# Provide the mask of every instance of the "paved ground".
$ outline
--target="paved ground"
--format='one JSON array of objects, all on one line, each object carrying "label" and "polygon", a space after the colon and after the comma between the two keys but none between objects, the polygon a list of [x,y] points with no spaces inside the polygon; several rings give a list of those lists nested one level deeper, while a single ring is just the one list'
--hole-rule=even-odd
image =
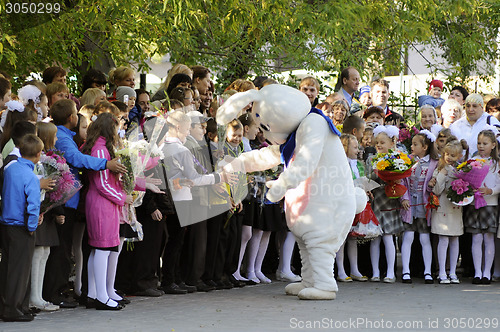
[{"label": "paved ground", "polygon": [[120,312],[99,311],[83,308],[62,310],[54,313],[41,313],[30,323],[0,323],[0,331],[148,331],[286,331],[291,330],[384,331],[443,331],[448,330],[471,331],[485,330],[489,326],[491,331],[500,331],[500,282],[489,285],[472,285],[469,278],[459,285],[424,285],[422,279],[414,279],[414,284],[409,285],[398,282],[394,284],[353,282],[340,284],[340,290],[335,301],[302,301],[292,296],[283,295],[285,283],[275,282],[269,285],[259,285],[236,289],[184,295],[166,295],[159,298],[130,297],[132,303]]}]

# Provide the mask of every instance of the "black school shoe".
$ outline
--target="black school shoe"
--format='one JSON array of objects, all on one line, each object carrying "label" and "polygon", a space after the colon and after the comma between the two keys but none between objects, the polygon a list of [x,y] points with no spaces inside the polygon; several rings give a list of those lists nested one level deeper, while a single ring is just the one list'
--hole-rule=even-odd
[{"label": "black school shoe", "polygon": [[[133,294],[137,296],[154,297],[158,297],[163,295],[164,293],[161,291],[157,289],[149,288],[149,289],[138,291]],[[125,298],[123,295],[122,298]],[[121,296],[121,295],[117,293],[117,294]]]},{"label": "black school shoe", "polygon": [[60,302],[56,304],[57,303],[53,303],[59,306],[61,308],[68,308],[73,309],[79,306],[77,302],[67,301],[69,300],[64,300]]},{"label": "black school shoe", "polygon": [[228,281],[224,280],[225,281],[220,280],[219,281],[215,281],[216,287],[217,290],[230,289],[232,289],[234,287],[233,284]]},{"label": "black school shoe", "polygon": [[472,281],[472,284],[482,284],[482,282],[481,278],[477,277],[474,277]]},{"label": "black school shoe", "polygon": [[233,284],[234,287],[238,287],[241,288],[245,286],[246,286],[246,282],[241,281],[234,278],[234,276],[230,275],[228,275],[227,278],[230,283]]},{"label": "black school shoe", "polygon": [[197,292],[207,292],[212,291],[216,289],[216,287],[212,286],[207,284],[202,281],[196,285]]},{"label": "black school shoe", "polygon": [[124,306],[120,304],[116,304],[118,305],[114,307],[112,306],[108,306],[107,304],[110,300],[109,298],[106,302],[106,303],[103,303],[96,299],[95,302],[95,306],[96,310],[106,310],[115,311],[120,310],[124,308]]},{"label": "black school shoe", "polygon": [[96,308],[96,299],[95,299],[88,297],[87,296],[85,303],[86,301],[85,305],[86,309],[91,309]]},{"label": "black school shoe", "polygon": [[197,287],[195,286],[188,285],[184,282],[181,282],[177,284],[180,289],[188,291],[186,292],[188,293],[193,293],[197,291]]},{"label": "black school shoe", "polygon": [[187,290],[183,289],[180,288],[177,284],[173,283],[167,286],[163,286],[162,289],[166,294],[171,294],[176,295],[187,294]]},{"label": "black school shoe", "polygon": [[[402,278],[402,283],[408,284],[412,284],[412,280],[411,277],[407,279]],[[410,273],[404,273],[403,272],[402,277],[404,277],[406,275],[410,276]]]},{"label": "black school shoe", "polygon": [[481,280],[481,284],[483,284],[487,285],[491,284],[491,280],[489,278],[485,277],[484,276]]},{"label": "black school shoe", "polygon": [[25,315],[14,317],[2,317],[3,321],[6,322],[29,322],[34,320],[34,316],[32,314],[28,313],[24,314]]}]

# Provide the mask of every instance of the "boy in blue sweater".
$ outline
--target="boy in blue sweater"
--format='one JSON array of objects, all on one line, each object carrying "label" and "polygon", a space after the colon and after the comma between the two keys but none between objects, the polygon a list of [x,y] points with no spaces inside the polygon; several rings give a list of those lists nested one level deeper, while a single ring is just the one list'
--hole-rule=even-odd
[{"label": "boy in blue sweater", "polygon": [[0,314],[4,321],[32,321],[33,317],[29,310],[31,264],[35,245],[34,232],[44,218],[39,216],[40,206],[40,183],[38,178],[34,173],[34,166],[40,159],[43,143],[36,135],[30,134],[22,138],[19,148],[21,157],[5,170],[3,188],[2,187],[3,208],[0,222],[2,241],[2,256],[0,272]]},{"label": "boy in blue sweater", "polygon": [[[65,223],[61,225],[57,225],[59,237],[60,245],[52,249],[46,267],[47,274],[52,278],[45,278],[43,289],[43,298],[63,308],[75,308],[77,304],[66,299],[62,294],[67,288],[73,263],[72,259],[73,229],[78,216],[77,211],[81,192],[77,192],[65,205]],[[73,137],[76,133],[71,130],[77,126],[78,118],[76,105],[71,99],[64,99],[58,101],[51,106],[50,112],[54,123],[57,127],[57,140],[55,145],[56,149],[62,151],[67,162],[76,178],[80,178],[79,173],[80,169],[85,169],[97,171],[107,169],[117,173],[126,173],[126,168],[118,162],[118,158],[108,161],[102,158],[97,158],[81,153]]]}]

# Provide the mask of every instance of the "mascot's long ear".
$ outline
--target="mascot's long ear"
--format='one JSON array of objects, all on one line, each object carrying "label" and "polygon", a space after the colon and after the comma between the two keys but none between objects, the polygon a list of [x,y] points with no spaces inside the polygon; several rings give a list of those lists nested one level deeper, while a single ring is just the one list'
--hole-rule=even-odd
[{"label": "mascot's long ear", "polygon": [[219,125],[224,125],[236,118],[243,108],[252,102],[256,102],[261,101],[261,95],[258,90],[248,90],[248,91],[237,93],[232,96],[226,101],[223,104],[217,111],[216,118]]}]

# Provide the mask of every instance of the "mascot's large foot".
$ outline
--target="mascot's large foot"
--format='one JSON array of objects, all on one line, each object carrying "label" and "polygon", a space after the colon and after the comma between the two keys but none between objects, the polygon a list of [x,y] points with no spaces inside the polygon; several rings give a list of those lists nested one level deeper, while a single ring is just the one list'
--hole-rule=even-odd
[{"label": "mascot's large foot", "polygon": [[302,290],[306,288],[304,284],[301,282],[298,282],[289,284],[285,287],[285,291],[287,295],[293,295],[295,296],[299,294]]},{"label": "mascot's large foot", "polygon": [[336,292],[332,291],[326,291],[311,287],[309,288],[305,288],[298,293],[298,297],[303,300],[334,300],[336,297]]}]

